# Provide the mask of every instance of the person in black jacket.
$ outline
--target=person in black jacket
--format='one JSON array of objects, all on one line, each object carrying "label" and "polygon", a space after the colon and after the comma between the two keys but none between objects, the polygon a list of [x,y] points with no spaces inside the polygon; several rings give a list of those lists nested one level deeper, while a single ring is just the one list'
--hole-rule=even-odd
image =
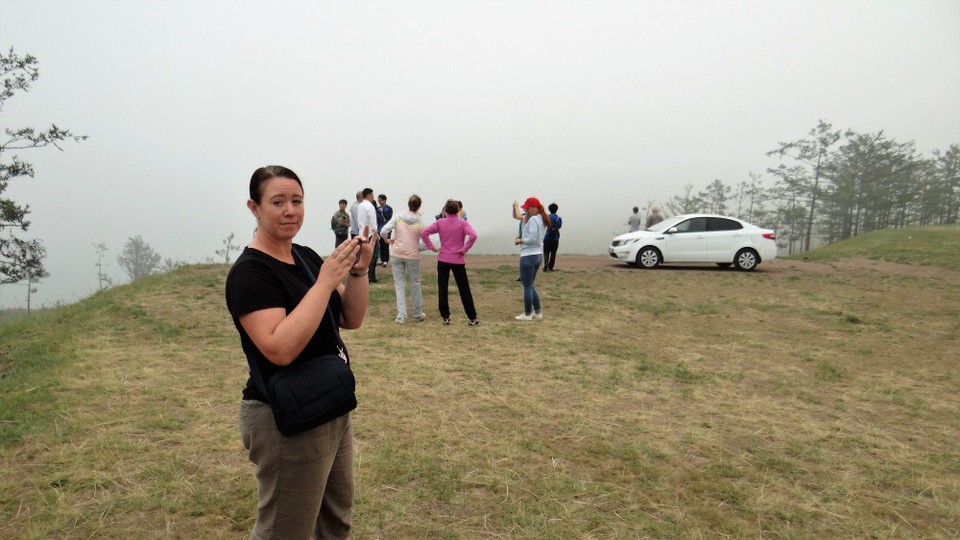
[{"label": "person in black jacket", "polygon": [[[387,205],[387,198],[385,194],[380,194],[378,197],[377,217],[378,233],[382,230],[383,226],[391,220],[394,212],[391,206]],[[389,246],[381,236],[379,242],[379,253],[380,265],[384,267],[388,266],[390,255],[389,250]]]}]

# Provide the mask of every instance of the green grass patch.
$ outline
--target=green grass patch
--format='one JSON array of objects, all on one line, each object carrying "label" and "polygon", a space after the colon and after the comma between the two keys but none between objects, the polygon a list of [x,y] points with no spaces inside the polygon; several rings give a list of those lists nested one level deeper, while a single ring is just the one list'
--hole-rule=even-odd
[{"label": "green grass patch", "polygon": [[858,236],[848,240],[837,242],[806,252],[785,257],[789,259],[805,260],[822,262],[854,257],[861,257],[905,264],[937,266],[954,270],[960,270],[960,225],[944,225],[942,226],[910,227],[899,229],[885,229]]}]

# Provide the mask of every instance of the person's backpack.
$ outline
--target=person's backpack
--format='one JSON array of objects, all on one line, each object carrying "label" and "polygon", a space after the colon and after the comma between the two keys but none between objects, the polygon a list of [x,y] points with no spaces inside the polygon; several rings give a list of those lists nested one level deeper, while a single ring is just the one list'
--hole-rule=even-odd
[{"label": "person's backpack", "polygon": [[548,216],[548,232],[555,233],[559,233],[559,229],[560,229],[562,225],[562,221],[560,217],[556,215],[556,221]]}]

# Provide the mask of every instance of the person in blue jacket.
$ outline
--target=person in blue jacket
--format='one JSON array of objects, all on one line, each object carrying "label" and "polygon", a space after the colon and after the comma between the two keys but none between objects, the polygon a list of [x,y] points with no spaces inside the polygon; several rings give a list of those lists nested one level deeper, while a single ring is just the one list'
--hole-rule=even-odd
[{"label": "person in blue jacket", "polygon": [[560,238],[560,230],[563,222],[561,217],[557,215],[558,207],[557,203],[551,203],[548,207],[549,211],[547,229],[543,242],[544,258],[544,272],[553,271],[556,259]]}]

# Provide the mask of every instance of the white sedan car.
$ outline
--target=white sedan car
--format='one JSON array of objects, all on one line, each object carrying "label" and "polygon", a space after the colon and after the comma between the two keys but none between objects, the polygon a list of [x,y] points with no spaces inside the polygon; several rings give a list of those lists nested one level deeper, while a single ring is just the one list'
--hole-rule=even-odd
[{"label": "white sedan car", "polygon": [[690,263],[715,263],[723,268],[734,264],[739,270],[753,271],[760,262],[775,259],[777,252],[774,230],[760,228],[735,218],[706,214],[688,214],[667,219],[647,229],[624,234],[614,238],[609,247],[609,257],[645,268],[654,268],[663,263],[685,262]]}]

